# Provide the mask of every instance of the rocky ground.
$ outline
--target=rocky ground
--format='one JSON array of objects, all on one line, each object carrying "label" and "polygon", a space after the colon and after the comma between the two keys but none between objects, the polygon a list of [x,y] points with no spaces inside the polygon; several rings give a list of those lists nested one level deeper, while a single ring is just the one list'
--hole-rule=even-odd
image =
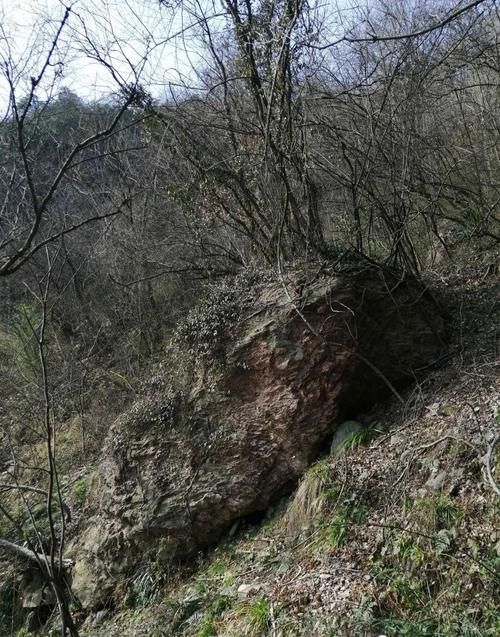
[{"label": "rocky ground", "polygon": [[379,406],[370,415],[370,426],[346,438],[342,444],[311,467],[293,495],[270,507],[262,520],[248,519],[235,526],[217,547],[182,567],[172,562],[159,544],[155,555],[130,577],[111,608],[92,613],[84,622],[82,634],[88,637],[252,636],[370,636],[495,636],[500,634],[500,582],[499,445],[494,448],[500,429],[499,343],[497,330],[499,286],[493,271],[486,267],[468,275],[440,276],[440,285],[451,294],[455,328],[453,356],[446,364],[404,393],[404,405],[395,399]]}]

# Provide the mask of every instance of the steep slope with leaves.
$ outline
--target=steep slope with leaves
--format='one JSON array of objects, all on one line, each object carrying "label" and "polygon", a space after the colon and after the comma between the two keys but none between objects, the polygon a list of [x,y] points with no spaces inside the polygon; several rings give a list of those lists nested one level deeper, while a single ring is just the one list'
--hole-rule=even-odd
[{"label": "steep slope with leaves", "polygon": [[369,427],[345,439],[342,444],[310,468],[294,495],[269,509],[261,524],[251,519],[234,528],[218,548],[183,570],[168,560],[160,545],[153,559],[130,577],[117,604],[118,614],[106,609],[89,617],[84,625],[87,637],[129,635],[149,637],[176,636],[192,637],[261,635],[392,636],[494,637],[500,629],[499,601],[500,541],[498,436],[500,431],[497,316],[499,308],[499,284],[487,260],[479,260],[471,270],[440,278],[455,298],[455,352],[451,364],[427,377],[405,394],[405,405],[385,404],[373,412]]}]

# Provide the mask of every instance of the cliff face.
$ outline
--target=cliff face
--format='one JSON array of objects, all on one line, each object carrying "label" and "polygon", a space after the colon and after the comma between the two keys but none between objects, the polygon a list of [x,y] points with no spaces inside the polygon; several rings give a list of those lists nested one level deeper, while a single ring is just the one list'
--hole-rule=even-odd
[{"label": "cliff face", "polygon": [[[86,608],[105,604],[119,579],[156,550],[161,537],[162,553],[182,559],[215,542],[237,519],[266,509],[272,500],[291,488],[328,441],[341,420],[361,413],[438,361],[445,352],[445,321],[435,300],[415,282],[400,279],[389,273],[371,269],[340,276],[318,275],[310,284],[293,277],[286,282],[261,285],[226,322],[211,325],[217,346],[183,351],[179,342],[170,353],[170,360],[139,402],[112,426],[93,481],[91,514],[83,533],[67,550],[76,562],[73,574],[73,589]],[[184,366],[182,386],[174,380],[174,366]],[[195,340],[203,330],[194,320],[191,335]]]}]

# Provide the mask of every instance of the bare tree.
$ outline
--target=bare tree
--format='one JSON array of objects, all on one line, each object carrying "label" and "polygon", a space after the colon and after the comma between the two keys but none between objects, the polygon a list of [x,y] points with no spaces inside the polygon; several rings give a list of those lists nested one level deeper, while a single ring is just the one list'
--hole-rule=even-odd
[{"label": "bare tree", "polygon": [[63,35],[68,28],[72,10],[68,7],[56,25],[45,22],[39,36],[30,43],[27,51],[18,60],[3,26],[0,35],[0,68],[8,94],[8,108],[0,127],[0,146],[2,150],[2,163],[0,167],[0,276],[7,276],[17,271],[46,245],[93,222],[118,215],[124,202],[119,202],[110,210],[94,210],[80,218],[68,209],[60,216],[54,213],[60,191],[67,182],[73,180],[81,162],[99,162],[110,153],[102,151],[102,143],[116,134],[129,107],[137,101],[138,85],[129,85],[120,104],[97,130],[72,139],[71,144],[64,140],[52,140],[54,146],[52,170],[48,173],[42,169],[47,167],[41,159],[47,150],[44,144],[43,131],[50,106],[56,96],[65,62],[65,44]]},{"label": "bare tree", "polygon": [[[210,262],[244,266],[259,260],[274,265],[278,251],[285,260],[314,255],[327,256],[342,246],[416,273],[421,270],[424,251],[434,240],[443,245],[449,222],[460,225],[465,231],[496,240],[497,172],[490,132],[478,139],[479,129],[468,118],[477,104],[460,109],[460,100],[472,95],[465,76],[483,60],[493,61],[491,51],[496,50],[493,2],[450,3],[406,2],[393,9],[382,1],[352,8],[349,19],[342,22],[347,35],[323,45],[323,17],[305,3],[223,2],[210,10],[198,3],[184,2],[181,9],[192,17],[206,66],[194,69],[189,83],[172,90],[170,102],[153,110],[168,132],[168,165],[176,164],[175,176],[168,176],[168,190],[176,206],[185,214],[201,254]],[[489,122],[495,122],[495,80],[479,80],[474,93],[482,92]],[[227,18],[219,18],[221,7]]]},{"label": "bare tree", "polygon": [[[71,566],[71,561],[63,558],[66,536],[66,526],[71,517],[70,510],[64,501],[57,467],[56,448],[56,430],[53,409],[53,398],[46,356],[46,340],[49,296],[54,261],[46,248],[47,271],[37,290],[32,291],[39,307],[39,319],[37,324],[30,322],[30,328],[35,339],[40,371],[39,384],[42,412],[41,433],[45,449],[45,465],[10,471],[10,483],[0,485],[0,493],[4,495],[11,490],[16,493],[23,506],[30,531],[27,535],[23,530],[23,523],[9,510],[6,504],[0,502],[0,513],[11,525],[14,536],[24,536],[27,546],[6,538],[0,538],[0,547],[37,567],[45,582],[52,592],[56,603],[60,619],[62,636],[78,637],[78,632],[70,610],[71,592],[67,569]],[[28,494],[43,497],[47,534],[41,529],[34,513],[33,501]],[[36,484],[27,484],[20,482],[19,477],[24,473],[38,475]],[[14,468],[21,461],[14,445],[10,444]]]}]

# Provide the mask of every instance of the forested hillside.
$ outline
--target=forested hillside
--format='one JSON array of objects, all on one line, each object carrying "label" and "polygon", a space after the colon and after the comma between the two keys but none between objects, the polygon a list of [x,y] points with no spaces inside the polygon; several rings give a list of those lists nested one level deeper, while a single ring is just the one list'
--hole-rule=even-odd
[{"label": "forested hillside", "polygon": [[[0,29],[0,412],[0,634],[189,636],[396,635],[493,636],[500,631],[499,409],[498,344],[500,241],[500,6],[497,1],[421,0],[320,3],[291,0],[151,1],[147,8],[173,28],[164,38],[182,57],[183,71],[168,77],[173,57],[152,58],[160,43],[133,2],[123,7],[86,1],[72,6],[51,6],[20,48],[6,18]],[[109,92],[94,101],[67,87],[72,59],[91,60],[109,75]],[[118,30],[118,23],[141,19],[133,45]],[[165,77],[160,91],[150,60]]]}]

